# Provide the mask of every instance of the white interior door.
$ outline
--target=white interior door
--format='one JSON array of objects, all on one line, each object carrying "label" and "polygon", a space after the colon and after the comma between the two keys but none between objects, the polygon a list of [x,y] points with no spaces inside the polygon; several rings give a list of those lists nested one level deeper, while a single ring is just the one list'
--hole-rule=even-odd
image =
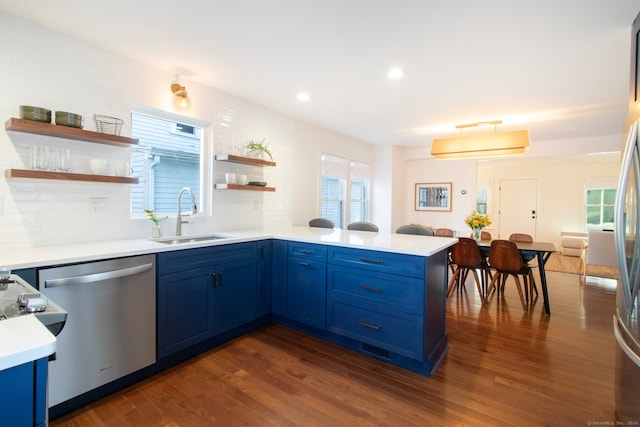
[{"label": "white interior door", "polygon": [[535,241],[536,237],[537,209],[537,179],[506,179],[500,181],[500,201],[499,224],[499,238],[507,240],[512,233],[523,233],[531,235]]}]

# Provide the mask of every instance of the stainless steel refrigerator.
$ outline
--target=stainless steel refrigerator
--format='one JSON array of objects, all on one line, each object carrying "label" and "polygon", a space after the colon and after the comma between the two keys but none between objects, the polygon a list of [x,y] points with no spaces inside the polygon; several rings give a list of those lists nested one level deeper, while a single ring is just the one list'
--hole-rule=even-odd
[{"label": "stainless steel refrigerator", "polygon": [[616,417],[618,421],[636,423],[640,422],[640,325],[638,309],[639,303],[640,273],[640,213],[638,203],[640,199],[640,144],[639,137],[640,115],[640,13],[632,24],[630,66],[629,115],[626,122],[629,131],[624,146],[615,207],[615,240],[617,260],[620,273],[617,290],[617,305],[613,320],[614,331],[618,344],[616,351],[616,385],[615,389],[616,407]]},{"label": "stainless steel refrigerator", "polygon": [[616,252],[620,274],[617,291],[617,306],[613,321],[615,335],[619,345],[616,351],[616,418],[621,421],[640,421],[640,327],[638,310],[640,281],[640,216],[638,210],[638,200],[640,200],[640,149],[638,137],[638,119],[632,123],[624,150],[616,197],[615,216],[615,236]]}]

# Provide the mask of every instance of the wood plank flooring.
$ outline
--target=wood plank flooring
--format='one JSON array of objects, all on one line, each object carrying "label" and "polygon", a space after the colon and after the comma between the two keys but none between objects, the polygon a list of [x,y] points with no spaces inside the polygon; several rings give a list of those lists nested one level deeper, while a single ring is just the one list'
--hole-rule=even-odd
[{"label": "wood plank flooring", "polygon": [[545,317],[541,294],[530,311],[524,313],[514,285],[508,282],[504,297],[495,297],[483,308],[474,285],[469,281],[464,292],[452,294],[447,302],[447,326],[450,350],[434,377],[425,377],[275,324],[267,325],[155,376],[51,422],[52,427],[83,426],[364,426],[368,425],[395,426],[581,426],[614,420],[614,370],[616,342],[612,332],[612,317],[615,306],[615,281],[590,277],[583,283],[579,275],[548,272],[552,317]]}]

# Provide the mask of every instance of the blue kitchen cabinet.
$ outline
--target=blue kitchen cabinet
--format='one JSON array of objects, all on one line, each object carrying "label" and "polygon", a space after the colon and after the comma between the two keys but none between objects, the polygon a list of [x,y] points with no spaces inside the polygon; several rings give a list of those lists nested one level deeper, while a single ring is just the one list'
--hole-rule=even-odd
[{"label": "blue kitchen cabinet", "polygon": [[157,317],[158,357],[162,358],[201,342],[255,319],[258,294],[257,285],[257,251],[255,242],[251,242],[182,250],[162,253],[158,254],[157,296],[158,312]]},{"label": "blue kitchen cabinet", "polygon": [[286,317],[287,313],[287,284],[288,246],[288,242],[283,240],[275,240],[272,243],[272,306],[271,310],[274,315]]},{"label": "blue kitchen cabinet", "polygon": [[48,358],[43,358],[0,371],[0,386],[4,391],[0,403],[1,425],[16,427],[45,427],[47,420],[47,401],[46,397],[47,389]]},{"label": "blue kitchen cabinet", "polygon": [[447,340],[445,325],[446,255],[446,249],[429,257],[341,247],[329,247],[327,258],[327,331],[351,340],[351,346],[374,356],[422,373],[431,375],[446,352]]},{"label": "blue kitchen cabinet", "polygon": [[214,314],[214,333],[219,334],[249,322],[256,318],[257,298],[257,274],[255,252],[255,244],[250,258],[242,258],[215,265],[215,271],[216,279],[214,289],[214,299],[215,303]]},{"label": "blue kitchen cabinet", "polygon": [[273,242],[271,239],[256,242],[257,256],[257,296],[255,318],[259,318],[265,316],[270,315],[272,308],[273,257]]},{"label": "blue kitchen cabinet", "polygon": [[215,269],[211,267],[184,271],[158,276],[157,305],[158,309],[157,318],[157,341],[159,358],[170,355],[214,336],[214,322],[213,311],[214,307],[213,290],[216,278]]},{"label": "blue kitchen cabinet", "polygon": [[326,329],[326,256],[327,250],[325,246],[320,245],[295,242],[289,242],[289,252],[287,270],[287,318],[291,320],[323,330]]}]

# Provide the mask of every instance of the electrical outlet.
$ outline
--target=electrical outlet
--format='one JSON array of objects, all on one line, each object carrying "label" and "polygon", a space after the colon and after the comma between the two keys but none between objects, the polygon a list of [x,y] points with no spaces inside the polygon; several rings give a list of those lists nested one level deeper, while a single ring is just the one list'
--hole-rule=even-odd
[{"label": "electrical outlet", "polygon": [[98,197],[94,198],[90,198],[90,205],[89,207],[90,213],[102,213],[106,212],[107,208],[107,198],[101,198]]}]

